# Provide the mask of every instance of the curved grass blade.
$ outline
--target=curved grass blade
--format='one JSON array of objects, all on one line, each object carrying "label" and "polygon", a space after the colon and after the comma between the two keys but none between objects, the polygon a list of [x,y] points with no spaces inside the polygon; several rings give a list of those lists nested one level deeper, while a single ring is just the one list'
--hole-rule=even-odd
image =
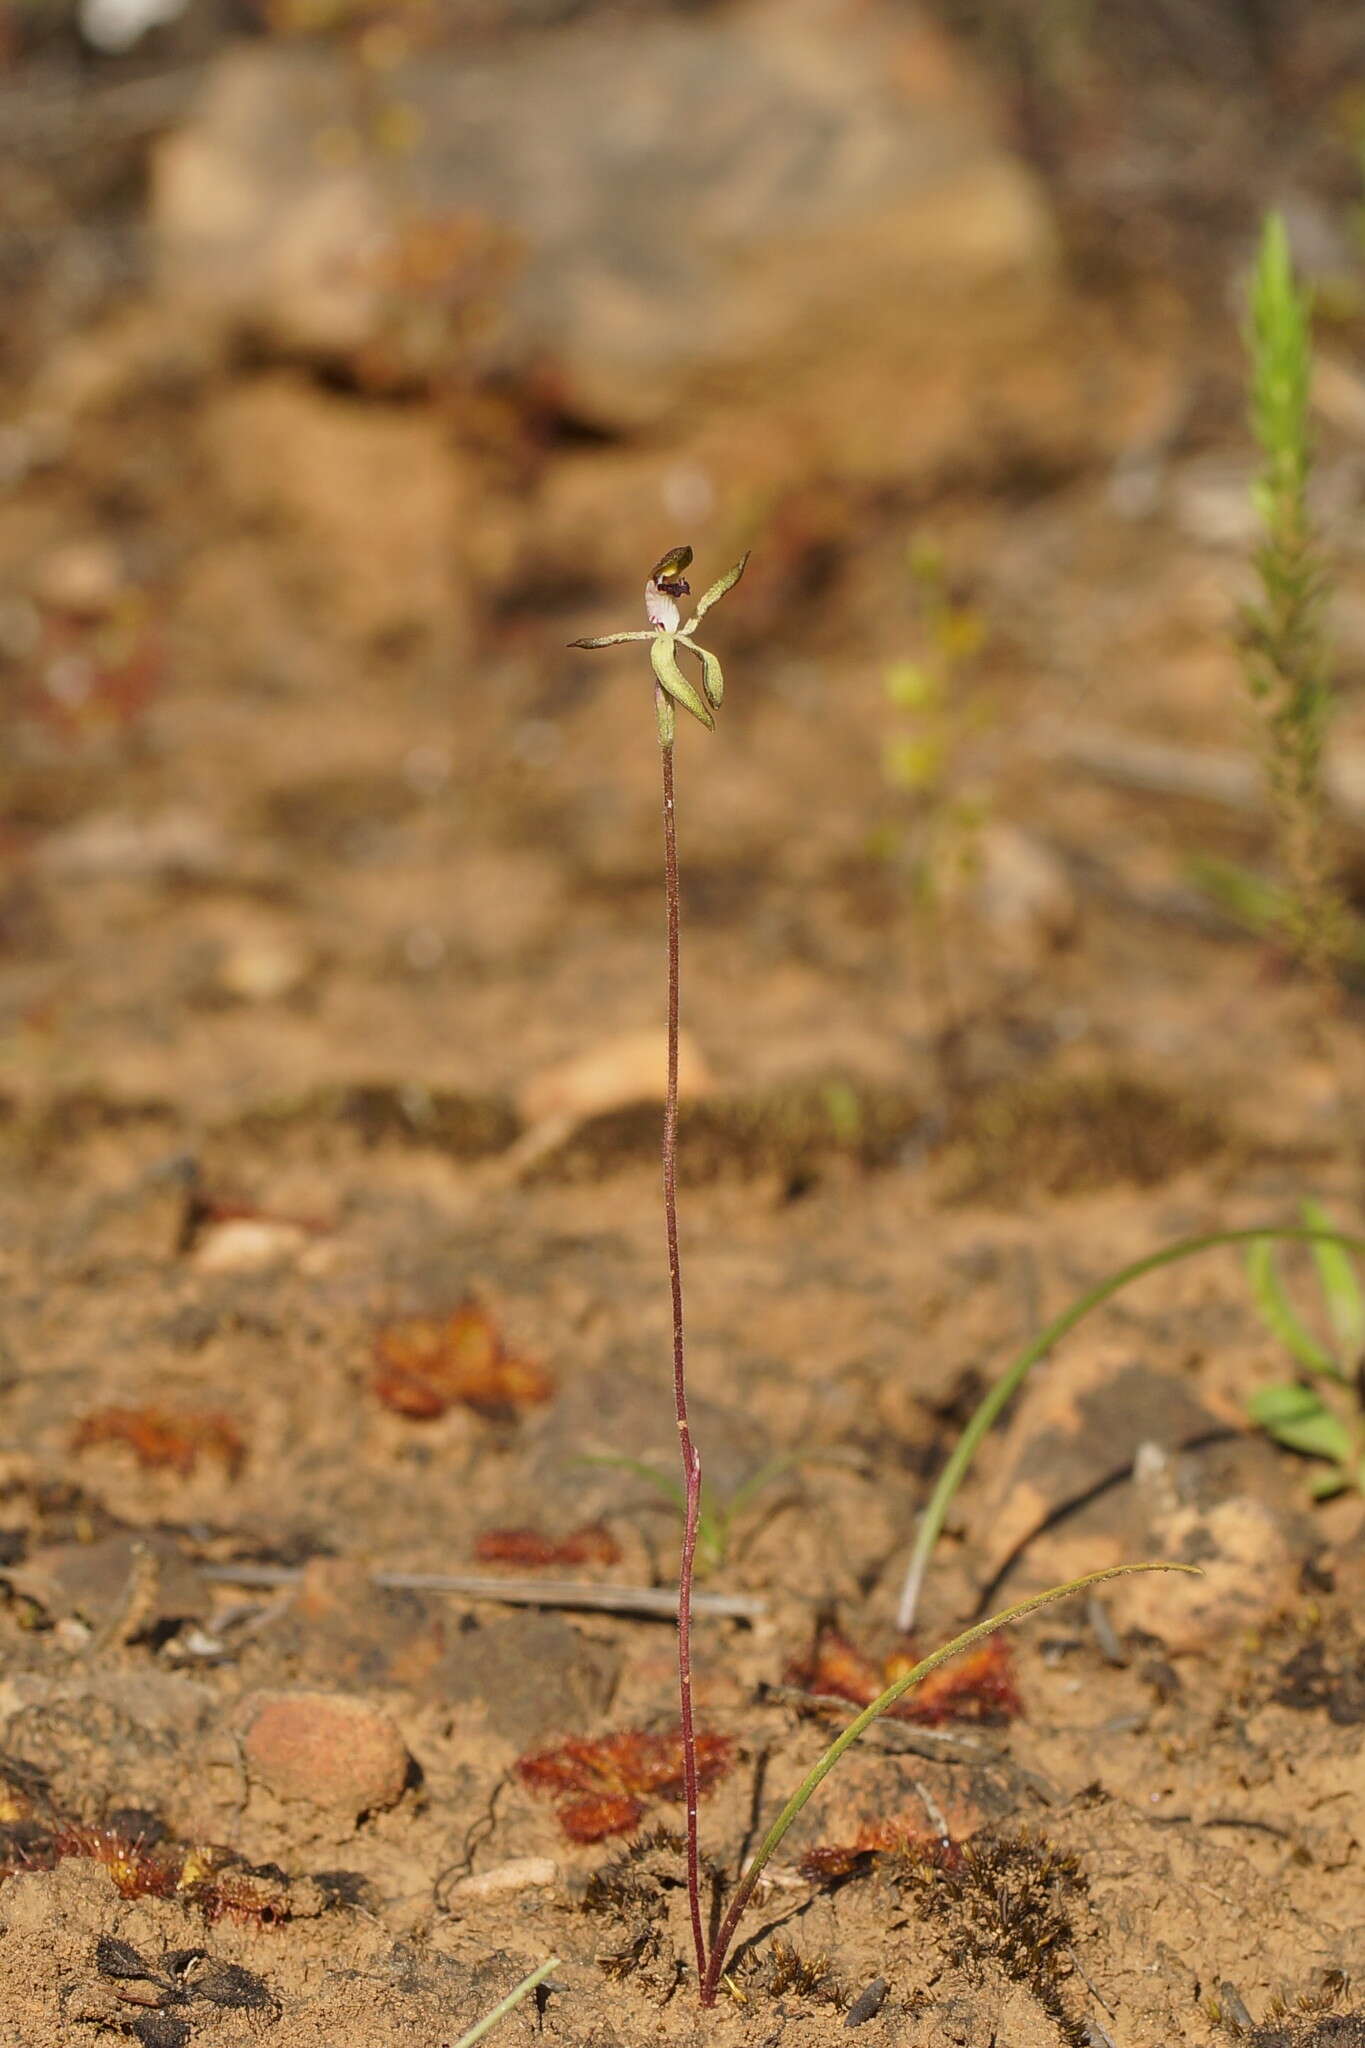
[{"label": "curved grass blade", "polygon": [[[1339,1244],[1319,1239],[1313,1243],[1312,1251],[1333,1331],[1337,1341],[1339,1365],[1344,1373],[1349,1373],[1365,1351],[1365,1301],[1351,1257]],[[1301,1203],[1301,1214],[1306,1227],[1329,1233],[1334,1227],[1331,1219],[1319,1203],[1310,1199]]]},{"label": "curved grass blade", "polygon": [[1365,1241],[1337,1231],[1326,1233],[1299,1228],[1274,1226],[1206,1233],[1182,1239],[1121,1268],[1077,1299],[1023,1349],[983,1398],[962,1433],[921,1516],[898,1608],[897,1627],[906,1633],[913,1627],[925,1574],[954,1497],[981,1442],[1035,1364],[1093,1310],[1134,1281],[1153,1271],[1211,1249],[1236,1244],[1251,1245],[1268,1240],[1312,1242],[1324,1236],[1356,1253],[1365,1253]]},{"label": "curved grass blade", "polygon": [[841,1732],[794,1792],[768,1830],[735,1889],[711,1950],[703,1991],[703,2005],[713,2001],[737,1927],[763,1869],[818,1786],[862,1734],[906,1694],[946,1662],[1003,1627],[1010,1626],[1042,1608],[1111,1579],[1134,1574],[1163,1571],[1200,1575],[1196,1567],[1162,1561],[1150,1561],[1099,1570],[1021,1601],[972,1626],[898,1678]]},{"label": "curved grass blade", "polygon": [[1305,1369],[1315,1374],[1340,1380],[1342,1376],[1335,1360],[1302,1323],[1285,1290],[1278,1268],[1273,1243],[1263,1238],[1249,1248],[1246,1258],[1246,1271],[1257,1311],[1266,1327]]},{"label": "curved grass blade", "polygon": [[664,691],[710,730],[714,730],[714,718],[697,690],[684,676],[676,660],[674,636],[663,632],[651,637],[650,658],[657,680]]}]

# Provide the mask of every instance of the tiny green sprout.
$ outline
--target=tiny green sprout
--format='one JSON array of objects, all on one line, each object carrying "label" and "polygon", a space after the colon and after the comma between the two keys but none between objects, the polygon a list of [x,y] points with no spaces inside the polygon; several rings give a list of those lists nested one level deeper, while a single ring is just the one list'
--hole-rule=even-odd
[{"label": "tiny green sprout", "polygon": [[[722,1569],[729,1558],[736,1525],[759,1497],[805,1464],[818,1462],[847,1465],[858,1462],[835,1448],[826,1451],[811,1449],[774,1454],[745,1477],[728,1495],[716,1502],[709,1489],[702,1489],[698,1515],[696,1558],[699,1572],[707,1573]],[[586,1458],[585,1463],[627,1471],[652,1486],[684,1516],[686,1511],[686,1492],[680,1484],[646,1461],[624,1455],[608,1454]]]},{"label": "tiny green sprout", "polygon": [[[749,558],[748,552],[707,589],[683,624],[678,599],[692,594],[684,573],[694,560],[691,546],[683,545],[667,552],[651,571],[644,592],[648,629],[577,639],[568,643],[572,647],[592,650],[630,642],[649,642],[651,663],[656,681],[655,698],[660,742],[666,749],[674,743],[677,704],[681,706],[709,730],[715,730],[713,712],[721,706],[724,687],[723,669],[717,657],[692,637],[705,614],[739,582]],[[685,675],[676,656],[679,645],[696,657],[701,669],[700,691]]]},{"label": "tiny green sprout", "polygon": [[[1305,1324],[1288,1296],[1270,1238],[1258,1238],[1249,1248],[1245,1262],[1256,1310],[1267,1330],[1293,1358],[1299,1370],[1296,1378],[1257,1389],[1248,1402],[1250,1418],[1280,1445],[1325,1465],[1309,1482],[1314,1499],[1326,1499],[1353,1487],[1365,1493],[1365,1297],[1350,1251],[1337,1239],[1320,1237],[1312,1245],[1327,1342]],[[1334,1226],[1319,1204],[1306,1200],[1300,1207],[1306,1228],[1329,1233]]]}]

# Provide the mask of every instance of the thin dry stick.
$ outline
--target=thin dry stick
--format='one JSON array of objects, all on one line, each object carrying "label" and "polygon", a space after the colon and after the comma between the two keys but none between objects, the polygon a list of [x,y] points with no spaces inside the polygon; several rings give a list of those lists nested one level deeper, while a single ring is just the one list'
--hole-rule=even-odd
[{"label": "thin dry stick", "polygon": [[678,1232],[676,1178],[680,986],[680,910],[675,813],[673,745],[671,739],[661,744],[667,937],[667,1077],[662,1146],[663,1186],[672,1311],[675,1408],[686,1495],[678,1594],[678,1651],[680,1714],[686,1812],[688,1893],[699,1980],[704,1981],[707,1961],[701,1904],[697,1769],[691,1660],[691,1605],[701,1488],[701,1461],[690,1434],[686,1390],[684,1316]]},{"label": "thin dry stick", "polygon": [[[513,1606],[584,1609],[672,1619],[676,1613],[676,1597],[669,1589],[565,1580],[504,1579],[489,1575],[390,1570],[375,1570],[368,1574],[371,1584],[389,1589],[446,1593]],[[196,1568],[207,1582],[258,1588],[287,1588],[302,1581],[304,1568],[243,1562],[202,1564]],[[693,1611],[724,1619],[754,1619],[767,1613],[768,1602],[759,1595],[703,1593],[693,1594]]]}]

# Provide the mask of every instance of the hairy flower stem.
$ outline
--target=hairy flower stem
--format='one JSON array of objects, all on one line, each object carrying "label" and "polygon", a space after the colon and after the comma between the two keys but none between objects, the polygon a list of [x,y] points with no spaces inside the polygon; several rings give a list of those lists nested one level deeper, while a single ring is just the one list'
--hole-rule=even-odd
[{"label": "hairy flower stem", "polygon": [[685,1507],[678,1590],[678,1666],[686,1819],[687,1884],[699,1983],[703,1986],[703,2004],[714,2003],[714,1993],[706,1998],[707,1962],[701,1898],[696,1747],[691,1664],[691,1608],[701,1489],[701,1463],[690,1433],[687,1404],[683,1304],[677,1216],[677,1138],[680,984],[679,961],[680,908],[675,813],[673,744],[670,739],[661,743],[667,934],[667,1076],[662,1148],[663,1187],[672,1308],[675,1407],[685,1491]]}]

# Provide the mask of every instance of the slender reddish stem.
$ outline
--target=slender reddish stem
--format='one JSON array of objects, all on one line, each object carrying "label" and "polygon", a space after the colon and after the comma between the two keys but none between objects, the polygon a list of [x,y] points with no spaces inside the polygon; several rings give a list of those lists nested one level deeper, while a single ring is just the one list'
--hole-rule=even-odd
[{"label": "slender reddish stem", "polygon": [[667,1076],[662,1151],[664,1204],[672,1305],[675,1409],[685,1488],[685,1507],[678,1594],[678,1661],[681,1733],[687,1829],[687,1884],[698,1975],[704,2005],[715,2004],[715,1990],[709,1986],[701,1894],[698,1813],[698,1779],[691,1662],[691,1607],[701,1488],[701,1462],[691,1436],[687,1408],[683,1302],[677,1216],[676,1150],[678,1105],[680,908],[675,818],[673,745],[667,742],[661,746],[662,763],[667,933]]}]

